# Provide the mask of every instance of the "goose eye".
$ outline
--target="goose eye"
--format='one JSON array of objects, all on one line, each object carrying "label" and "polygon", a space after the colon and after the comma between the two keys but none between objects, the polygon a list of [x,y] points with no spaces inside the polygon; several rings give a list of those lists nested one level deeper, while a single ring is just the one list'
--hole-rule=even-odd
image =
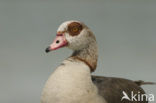
[{"label": "goose eye", "polygon": [[75,28],[72,28],[72,32],[78,32],[79,29],[77,27],[73,27]]}]

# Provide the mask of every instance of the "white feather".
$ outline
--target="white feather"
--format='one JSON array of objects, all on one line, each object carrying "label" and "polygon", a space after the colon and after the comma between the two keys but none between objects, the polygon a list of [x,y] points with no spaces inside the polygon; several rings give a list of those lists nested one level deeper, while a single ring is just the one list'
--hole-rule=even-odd
[{"label": "white feather", "polygon": [[42,96],[41,103],[106,103],[104,99],[98,95],[98,92],[96,86],[92,83],[90,73],[90,71],[87,65],[82,62],[76,62],[65,60],[64,63],[64,65],[59,66],[52,74],[48,80],[43,91]]}]

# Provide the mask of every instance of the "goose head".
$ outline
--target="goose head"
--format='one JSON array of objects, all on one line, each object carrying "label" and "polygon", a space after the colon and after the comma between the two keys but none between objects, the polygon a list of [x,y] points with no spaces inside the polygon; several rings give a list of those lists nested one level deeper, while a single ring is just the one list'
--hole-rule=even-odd
[{"label": "goose head", "polygon": [[56,37],[53,42],[45,51],[48,52],[55,50],[56,50],[63,47],[67,47],[73,50],[74,51],[82,50],[82,49],[86,48],[89,44],[90,42],[95,41],[95,37],[94,37],[93,33],[91,33],[90,29],[83,23],[79,21],[71,20],[73,21],[67,21],[61,24],[58,29],[56,35]]},{"label": "goose head", "polygon": [[73,50],[74,51],[72,55],[68,58],[70,58],[77,61],[78,60],[83,62],[89,66],[91,71],[94,71],[96,69],[98,53],[97,55],[97,45],[95,37],[90,29],[83,23],[79,21],[71,20],[73,21],[67,21],[61,24],[58,29],[56,35],[56,37],[53,42],[45,51],[48,52],[55,50],[56,50],[63,47],[67,47]]}]

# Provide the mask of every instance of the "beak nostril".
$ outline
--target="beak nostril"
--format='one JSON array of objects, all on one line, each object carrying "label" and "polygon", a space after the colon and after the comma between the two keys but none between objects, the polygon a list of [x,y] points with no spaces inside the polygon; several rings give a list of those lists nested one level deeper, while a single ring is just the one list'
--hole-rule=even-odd
[{"label": "beak nostril", "polygon": [[60,41],[58,40],[56,41],[57,45]]},{"label": "beak nostril", "polygon": [[52,45],[51,43],[50,46],[44,51],[47,52],[48,52],[58,49],[67,45],[67,40],[66,42],[65,36],[59,36],[57,35],[53,42],[52,41]]}]

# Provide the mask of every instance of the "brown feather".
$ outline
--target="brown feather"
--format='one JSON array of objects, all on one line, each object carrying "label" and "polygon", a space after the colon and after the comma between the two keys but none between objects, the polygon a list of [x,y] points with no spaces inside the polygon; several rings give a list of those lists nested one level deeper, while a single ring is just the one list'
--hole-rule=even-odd
[{"label": "brown feather", "polygon": [[92,80],[93,82],[97,87],[99,91],[99,94],[103,96],[106,100],[109,103],[147,103],[149,102],[145,100],[145,99],[144,97],[144,101],[129,101],[125,99],[122,102],[121,99],[123,96],[122,92],[125,91],[130,98],[131,94],[131,90],[132,91],[136,94],[138,94],[138,92],[141,94],[145,94],[145,91],[133,81],[131,80],[121,78],[109,77],[93,76],[92,75]]},{"label": "brown feather", "polygon": [[[83,27],[80,23],[76,22],[73,22],[68,25],[68,29],[67,32],[69,32],[69,35],[74,36],[78,35],[79,33],[80,35],[81,30],[82,32]],[[77,29],[77,31],[73,31],[73,29]]]}]

